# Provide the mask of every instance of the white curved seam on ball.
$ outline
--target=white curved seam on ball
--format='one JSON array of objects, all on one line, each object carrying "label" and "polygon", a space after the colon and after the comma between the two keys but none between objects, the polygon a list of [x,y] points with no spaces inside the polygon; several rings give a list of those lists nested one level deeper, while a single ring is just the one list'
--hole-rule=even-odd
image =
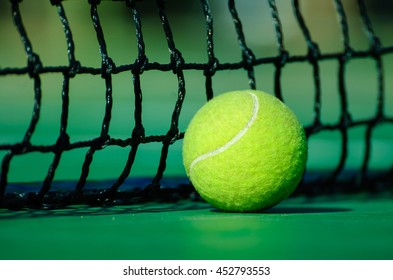
[{"label": "white curved seam on ball", "polygon": [[190,173],[191,173],[194,166],[199,162],[209,158],[217,155],[225,151],[236,143],[247,133],[248,129],[252,126],[256,119],[258,114],[259,108],[259,103],[258,98],[254,93],[250,92],[248,92],[252,98],[253,102],[252,115],[245,126],[239,132],[239,133],[224,145],[214,150],[207,153],[201,155],[192,161],[190,165]]}]

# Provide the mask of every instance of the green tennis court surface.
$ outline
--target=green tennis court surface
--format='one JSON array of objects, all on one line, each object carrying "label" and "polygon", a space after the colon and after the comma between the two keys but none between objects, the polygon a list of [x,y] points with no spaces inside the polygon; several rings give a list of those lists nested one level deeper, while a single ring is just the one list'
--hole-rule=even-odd
[{"label": "green tennis court surface", "polygon": [[302,197],[291,198],[266,212],[243,214],[221,212],[212,208],[208,204],[184,201],[173,204],[152,204],[104,208],[91,208],[76,206],[65,209],[47,211],[31,210],[12,212],[0,209],[0,259],[208,259],[393,259],[393,212],[392,193],[373,196],[360,194],[352,197],[340,196],[327,196],[310,199]]}]

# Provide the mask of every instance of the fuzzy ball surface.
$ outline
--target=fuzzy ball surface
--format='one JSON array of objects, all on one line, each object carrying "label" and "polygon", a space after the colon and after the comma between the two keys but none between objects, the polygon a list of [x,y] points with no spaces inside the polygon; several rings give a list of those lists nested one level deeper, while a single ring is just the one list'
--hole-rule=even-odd
[{"label": "fuzzy ball surface", "polygon": [[252,212],[272,207],[290,195],[295,189],[303,176],[307,159],[307,142],[303,127],[294,114],[286,105],[274,96],[261,91],[249,90],[226,92],[207,102],[195,115],[186,131],[183,143],[183,161],[187,174],[198,193],[208,202],[214,206],[225,211],[238,212]]}]

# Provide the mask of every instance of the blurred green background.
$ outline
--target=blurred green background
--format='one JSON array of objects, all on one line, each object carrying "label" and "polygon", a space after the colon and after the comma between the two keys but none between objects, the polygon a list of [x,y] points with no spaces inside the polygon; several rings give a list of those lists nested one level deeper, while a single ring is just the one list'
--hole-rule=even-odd
[{"label": "blurred green background", "polygon": [[[72,142],[92,139],[99,136],[105,108],[105,81],[98,75],[83,74],[72,78],[70,88],[70,110],[67,130]],[[39,54],[44,66],[68,65],[66,43],[57,11],[47,0],[25,1],[20,4],[23,21],[35,52]],[[0,80],[0,144],[20,143],[28,126],[34,103],[33,81],[26,75],[1,75]],[[182,53],[187,63],[207,63],[205,20],[200,1],[181,1],[167,0],[167,8],[176,46]],[[143,97],[143,121],[147,135],[164,135],[169,128],[171,116],[177,97],[177,81],[172,72],[146,71],[141,78]],[[138,55],[134,26],[131,13],[122,2],[103,1],[98,9],[110,56],[117,66],[133,63]],[[369,58],[352,60],[347,66],[346,84],[350,111],[354,120],[368,119],[375,115],[377,104],[377,76],[375,62]],[[268,1],[236,1],[248,45],[258,57],[269,57],[277,55],[276,39]],[[331,0],[300,0],[305,19],[314,40],[318,43],[322,53],[340,52],[343,48],[335,6]],[[314,90],[311,65],[304,63],[287,64],[283,71],[282,84],[284,100],[295,112],[304,125],[310,125],[313,119]],[[72,30],[76,48],[76,58],[85,66],[100,67],[101,59],[95,32],[91,20],[88,2],[74,0],[63,3]],[[31,142],[37,145],[49,145],[56,142],[60,127],[62,74],[42,74],[42,110],[39,122]],[[114,138],[129,138],[134,125],[134,102],[132,76],[129,72],[113,75],[113,104],[112,119],[109,133]],[[226,1],[210,1],[214,23],[215,55],[221,63],[233,63],[241,61],[241,53]],[[141,15],[142,27],[149,62],[169,63],[170,57],[165,37],[154,0],[136,2]],[[0,68],[15,67],[26,67],[27,60],[19,35],[13,23],[9,1],[0,1]],[[310,138],[308,169],[329,170],[337,165],[341,151],[340,134],[336,132],[324,132]],[[337,123],[340,116],[337,69],[339,63],[335,60],[320,62],[322,93],[322,120],[326,123]],[[9,182],[42,181],[54,155],[33,153],[16,157],[12,160],[9,175]],[[118,177],[125,163],[129,148],[109,147],[96,153],[88,178],[98,180]],[[202,71],[184,70],[187,92],[180,118],[180,129],[184,131],[193,115],[206,101],[204,76]],[[278,0],[277,4],[283,27],[285,47],[291,55],[303,55],[307,53],[306,44],[294,16],[291,1]],[[393,152],[393,125],[382,125],[377,128],[373,136],[371,169],[386,169],[392,166]],[[392,46],[393,8],[389,1],[369,1],[367,5],[374,28],[384,46]],[[154,176],[158,165],[161,143],[142,144],[130,176]],[[351,45],[355,50],[367,50],[369,45],[355,0],[343,2],[348,19]],[[243,70],[217,72],[213,79],[213,88],[215,94],[249,87],[247,73]],[[87,149],[78,149],[64,153],[54,180],[78,179]],[[346,164],[347,169],[360,168],[364,152],[364,126],[350,130],[349,158]],[[393,116],[393,54],[383,56],[385,79],[386,101],[384,109],[387,115]],[[185,176],[181,156],[181,141],[177,141],[170,149],[165,176]],[[275,67],[270,64],[255,67],[257,89],[273,93]],[[0,151],[0,160],[7,152]]]}]

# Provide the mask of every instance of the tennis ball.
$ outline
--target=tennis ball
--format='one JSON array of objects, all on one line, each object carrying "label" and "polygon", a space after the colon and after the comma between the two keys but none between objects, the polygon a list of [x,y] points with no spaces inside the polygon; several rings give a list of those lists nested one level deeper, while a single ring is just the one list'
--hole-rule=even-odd
[{"label": "tennis ball", "polygon": [[234,91],[219,95],[208,102],[197,112],[191,121],[185,133],[183,144],[183,161],[187,174],[196,190],[205,200],[214,206],[225,211],[242,212],[250,212],[265,209],[273,206],[289,196],[295,189],[300,181],[304,172],[307,158],[307,143],[304,130],[294,114],[285,104],[272,95],[260,91],[250,90]]}]

